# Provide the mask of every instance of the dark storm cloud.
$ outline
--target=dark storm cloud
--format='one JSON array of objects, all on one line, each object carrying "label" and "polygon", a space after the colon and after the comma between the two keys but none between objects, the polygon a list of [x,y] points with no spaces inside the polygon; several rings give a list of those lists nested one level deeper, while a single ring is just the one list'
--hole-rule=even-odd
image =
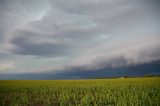
[{"label": "dark storm cloud", "polygon": [[[0,50],[2,53],[9,54],[8,62],[15,61],[14,71],[18,70],[22,70],[22,72],[29,68],[31,70],[39,70],[44,65],[46,65],[43,70],[44,71],[52,70],[53,71],[78,70],[98,70],[110,68],[124,67],[137,64],[148,63],[159,60],[160,48],[160,23],[159,4],[158,0],[110,0],[36,0],[28,0],[24,1],[20,0],[0,0]],[[6,63],[2,66],[12,66]],[[38,60],[39,56],[43,60]],[[58,58],[60,57],[67,57],[65,58]],[[12,58],[16,56],[16,59]],[[35,61],[39,61],[36,64]]]},{"label": "dark storm cloud", "polygon": [[[130,73],[129,71],[130,67],[138,66],[140,65],[143,70],[142,74],[144,74],[148,72],[150,72],[150,73],[155,71],[153,67],[153,66],[148,68],[142,68],[143,64],[146,64],[144,65],[145,67],[148,66],[146,65],[151,63],[152,65],[156,64],[155,67],[156,71],[157,73],[159,68],[156,68],[158,66],[160,58],[160,46],[154,47],[156,46],[152,46],[148,48],[144,48],[142,49],[137,51],[135,50],[127,50],[132,52],[124,52],[113,55],[109,55],[109,58],[106,54],[106,56],[101,56],[99,53],[97,57],[97,54],[92,54],[90,56],[92,55],[93,55],[94,58],[89,58],[89,59],[84,57],[80,57],[80,58],[82,61],[82,63],[78,61],[74,61],[69,65],[67,65],[63,67],[56,69],[55,68],[55,72],[59,72],[63,74],[64,72],[67,76],[67,73],[71,73],[71,74],[75,73],[75,75],[79,73],[82,73],[80,74],[90,71],[94,71],[90,73],[98,72],[99,70],[103,70],[103,73],[106,69],[106,73],[111,74],[112,74],[112,72],[108,70],[120,70],[124,68],[125,70],[125,72],[125,73],[130,74],[132,73],[134,76],[134,73],[132,72]],[[122,71],[116,73],[120,75],[124,75],[123,69]],[[138,74],[136,70],[134,68],[134,71],[136,71],[135,75],[137,75]],[[54,71],[51,69],[52,70],[47,70],[50,72]],[[149,71],[150,68],[153,70],[151,71]],[[144,72],[146,71],[144,70],[148,70],[148,71]],[[89,56],[88,54],[87,57],[89,57]],[[128,69],[128,72],[126,72],[127,71]],[[83,75],[85,76],[84,73]],[[127,70],[126,69],[127,66]],[[138,67],[137,69],[139,69]],[[66,70],[66,74],[65,72]],[[104,76],[106,76],[105,74]],[[81,77],[83,77],[82,75]]]},{"label": "dark storm cloud", "polygon": [[13,46],[13,48],[9,48],[10,51],[16,54],[23,55],[50,55],[57,56],[66,55],[68,52],[70,48],[69,44],[65,44],[64,42],[54,42],[56,41],[49,42],[44,40],[44,41],[39,40],[39,35],[37,35],[37,33],[30,32],[26,31],[18,31],[15,33],[13,33],[17,35],[15,36],[9,41]]}]

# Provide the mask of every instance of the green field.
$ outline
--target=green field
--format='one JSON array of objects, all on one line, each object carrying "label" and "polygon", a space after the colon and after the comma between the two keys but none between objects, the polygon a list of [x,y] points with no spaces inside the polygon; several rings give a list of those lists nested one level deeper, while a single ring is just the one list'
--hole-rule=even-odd
[{"label": "green field", "polygon": [[160,106],[160,78],[156,77],[152,77],[154,78],[129,78],[119,79],[121,78],[113,79],[105,79],[85,80],[1,80],[0,83],[0,106]]}]

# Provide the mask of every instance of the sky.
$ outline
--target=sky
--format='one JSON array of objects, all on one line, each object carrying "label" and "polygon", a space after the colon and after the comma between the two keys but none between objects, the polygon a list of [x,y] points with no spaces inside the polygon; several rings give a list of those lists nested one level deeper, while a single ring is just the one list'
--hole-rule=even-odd
[{"label": "sky", "polygon": [[[159,0],[66,0],[0,0],[0,74],[1,80],[3,75],[9,75],[4,78],[9,78],[13,76],[15,79],[22,75],[27,78],[31,78],[38,74],[40,79],[45,75],[45,79],[48,75],[57,78],[82,78],[86,76],[90,77],[94,76],[103,77],[119,73],[116,75],[123,75],[124,73],[136,75],[148,74],[152,73],[156,74],[160,74],[160,11],[160,4]],[[150,71],[146,67],[148,66],[152,67]],[[134,67],[143,67],[141,70]],[[69,75],[72,74],[72,77]]]}]

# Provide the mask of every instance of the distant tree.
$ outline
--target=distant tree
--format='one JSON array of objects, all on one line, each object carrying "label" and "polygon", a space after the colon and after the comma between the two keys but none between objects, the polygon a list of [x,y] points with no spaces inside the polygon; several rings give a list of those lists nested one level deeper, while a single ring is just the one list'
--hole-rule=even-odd
[{"label": "distant tree", "polygon": [[128,75],[124,75],[124,78],[128,78]]}]

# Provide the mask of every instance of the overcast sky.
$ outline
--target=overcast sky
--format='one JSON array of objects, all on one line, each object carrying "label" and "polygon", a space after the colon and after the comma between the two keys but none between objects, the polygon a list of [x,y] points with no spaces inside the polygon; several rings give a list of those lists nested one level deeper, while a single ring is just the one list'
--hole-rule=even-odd
[{"label": "overcast sky", "polygon": [[0,74],[5,73],[35,73],[52,72],[54,73],[69,70],[75,68],[75,69],[79,68],[84,71],[89,71],[100,70],[108,67],[113,68],[122,67],[152,62],[155,61],[160,60],[160,7],[160,2],[157,0],[0,0]]}]

